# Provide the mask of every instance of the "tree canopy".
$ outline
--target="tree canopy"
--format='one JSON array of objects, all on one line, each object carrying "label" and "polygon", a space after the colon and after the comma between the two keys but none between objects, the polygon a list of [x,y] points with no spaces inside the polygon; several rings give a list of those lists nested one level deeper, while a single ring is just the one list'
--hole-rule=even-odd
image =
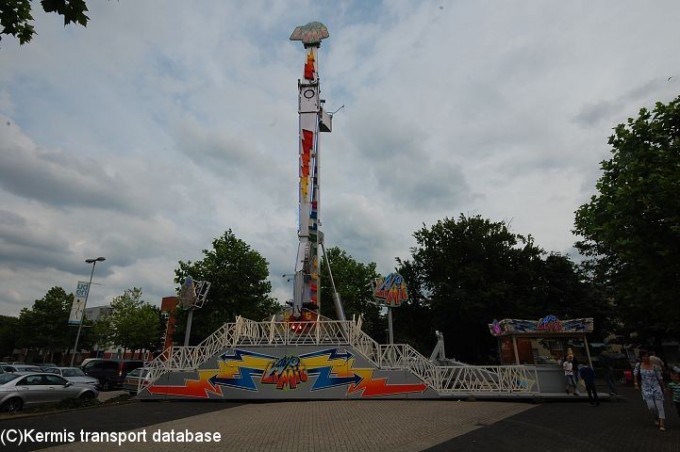
[{"label": "tree canopy", "polygon": [[407,282],[411,299],[402,312],[402,307],[394,309],[395,327],[395,340],[402,342],[404,334],[408,334],[408,342],[419,345],[423,354],[432,349],[436,341],[434,330],[443,331],[451,356],[469,362],[482,363],[492,361],[496,355],[496,341],[489,333],[487,325],[495,319],[510,318],[523,318],[536,319],[552,313],[561,318],[592,316],[602,320],[601,304],[589,287],[581,278],[575,265],[566,257],[556,254],[548,254],[534,244],[532,237],[512,233],[504,222],[493,222],[480,216],[468,217],[461,215],[458,220],[447,218],[436,223],[430,228],[425,227],[413,233],[418,245],[411,250],[411,260],[400,261],[398,270]]},{"label": "tree canopy", "polygon": [[[250,246],[235,236],[229,229],[220,237],[213,240],[211,249],[202,250],[204,257],[201,261],[179,261],[179,266],[175,271],[175,282],[180,284],[190,275],[194,281],[210,281],[211,287],[203,307],[194,311],[190,343],[195,344],[211,334],[226,322],[233,322],[238,315],[254,320],[262,320],[280,309],[280,305],[270,296],[271,284],[268,280],[268,262],[256,251],[252,250]],[[175,337],[182,344],[186,325],[187,311],[180,310]]]},{"label": "tree canopy", "polygon": [[363,316],[364,322],[364,330],[376,340],[383,338],[386,325],[385,320],[380,318],[380,307],[373,302],[370,283],[378,276],[375,263],[364,264],[356,261],[353,257],[336,246],[327,250],[321,263],[321,314],[332,319],[337,319],[335,307],[332,297],[333,290],[327,267],[329,262],[334,282],[342,303],[346,319],[351,320],[353,316]]},{"label": "tree canopy", "polygon": [[[13,36],[19,40],[20,44],[24,44],[30,41],[36,33],[33,20],[32,0],[0,0],[0,26],[2,29],[0,32],[0,41],[3,35],[9,35]],[[54,13],[63,16],[65,26],[71,23],[76,23],[86,27],[90,18],[85,14],[88,10],[85,0],[41,0],[41,6],[46,13]]]},{"label": "tree canopy", "polygon": [[577,243],[578,249],[590,259],[589,264],[595,279],[607,288],[616,308],[616,312],[629,332],[634,331],[645,340],[680,331],[680,311],[677,307],[677,298],[680,291],[680,96],[667,104],[657,103],[652,112],[642,107],[637,118],[629,118],[625,124],[618,124],[608,142],[611,147],[611,159],[601,162],[602,174],[596,185],[597,193],[576,211],[574,232],[583,238]]},{"label": "tree canopy", "polygon": [[15,317],[0,315],[0,359],[4,359],[6,357],[11,357],[16,344],[19,338],[19,334],[20,330],[19,325],[19,319]]},{"label": "tree canopy", "polygon": [[160,338],[160,312],[158,308],[142,300],[142,289],[134,288],[126,291],[123,295],[114,298],[111,304],[113,309],[111,314],[110,323],[112,330],[112,339],[114,343],[132,351],[143,350],[156,351]]},{"label": "tree canopy", "polygon": [[17,345],[31,349],[37,349],[45,352],[44,359],[51,360],[52,352],[65,350],[72,346],[75,339],[75,328],[69,327],[68,322],[71,307],[74,298],[74,294],[67,294],[62,287],[52,287],[43,298],[35,301],[31,309],[26,308],[22,309],[19,318],[19,336]]}]

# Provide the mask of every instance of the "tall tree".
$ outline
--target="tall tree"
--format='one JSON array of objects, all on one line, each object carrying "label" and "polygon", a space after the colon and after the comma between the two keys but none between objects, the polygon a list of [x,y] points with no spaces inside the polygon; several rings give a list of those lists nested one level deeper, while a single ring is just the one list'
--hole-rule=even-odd
[{"label": "tall tree", "polygon": [[[233,322],[238,315],[260,322],[281,308],[270,295],[272,285],[268,280],[268,262],[247,244],[235,236],[230,229],[220,237],[213,240],[211,250],[203,249],[203,260],[192,262],[179,261],[179,267],[175,271],[175,282],[180,284],[190,275],[194,281],[207,281],[211,283],[211,287],[203,307],[194,311],[191,332],[190,344],[196,344],[211,334],[226,322]],[[186,329],[187,311],[179,310],[175,339],[182,343]]]},{"label": "tall tree", "polygon": [[496,353],[496,340],[489,334],[487,326],[493,319],[512,318],[536,319],[548,314],[556,314],[561,317],[592,316],[599,313],[599,302],[589,295],[589,287],[578,275],[575,265],[565,257],[553,253],[544,259],[545,252],[534,244],[532,237],[512,233],[504,222],[493,222],[480,216],[468,217],[461,215],[458,220],[445,218],[429,228],[424,227],[413,234],[418,244],[411,250],[412,260],[399,261],[399,272],[406,279],[412,301],[402,315],[395,309],[395,337],[419,327],[424,336],[419,343],[433,347],[436,340],[434,334],[435,329],[443,332],[450,357],[476,363],[484,363],[494,360]]},{"label": "tall tree", "polygon": [[4,359],[6,357],[11,357],[15,348],[16,348],[19,337],[20,328],[19,319],[15,317],[0,315],[0,359]]},{"label": "tall tree", "polygon": [[680,311],[677,307],[677,298],[680,291],[680,96],[666,105],[658,102],[652,112],[642,107],[637,118],[629,118],[626,124],[619,124],[608,141],[613,157],[600,163],[602,174],[597,183],[597,194],[576,211],[574,232],[583,238],[577,244],[578,249],[590,259],[589,267],[602,285],[608,288],[617,312],[629,330],[637,332],[644,340],[653,340],[665,335],[676,335],[680,328]]},{"label": "tall tree", "polygon": [[332,297],[333,289],[327,267],[329,262],[335,286],[341,300],[346,319],[351,320],[353,316],[363,316],[364,322],[363,329],[378,341],[384,336],[385,320],[380,317],[380,307],[375,304],[372,297],[370,284],[378,276],[375,263],[364,264],[356,261],[353,257],[336,246],[326,250],[321,263],[321,314],[332,319],[337,319],[335,307]]},{"label": "tall tree", "polygon": [[126,291],[123,295],[114,298],[111,304],[113,309],[110,321],[113,331],[113,342],[133,351],[150,350],[155,352],[160,334],[159,309],[142,300],[142,289],[134,288]]},{"label": "tall tree", "polygon": [[435,331],[438,327],[434,321],[429,297],[430,293],[426,286],[426,281],[427,276],[419,265],[415,265],[413,261],[403,261],[399,258],[396,258],[398,272],[404,279],[406,283],[409,297],[407,301],[402,303],[398,308],[393,308],[393,325],[395,342],[409,344],[426,356],[430,354],[437,341]]},{"label": "tall tree", "polygon": [[[21,44],[29,42],[36,33],[33,23],[32,6],[32,0],[0,0],[0,26],[3,28],[0,32],[0,41],[3,35],[11,35],[18,39]],[[41,6],[46,13],[56,13],[63,16],[65,26],[73,22],[86,27],[89,17],[85,14],[88,10],[85,0],[41,0]]]},{"label": "tall tree", "polygon": [[68,324],[71,306],[74,298],[74,294],[67,294],[62,287],[52,287],[43,298],[35,301],[31,309],[26,308],[22,309],[19,318],[20,333],[18,343],[22,347],[36,349],[44,352],[43,360],[52,361],[53,352],[65,350],[72,346],[75,339],[75,328],[70,328]]}]

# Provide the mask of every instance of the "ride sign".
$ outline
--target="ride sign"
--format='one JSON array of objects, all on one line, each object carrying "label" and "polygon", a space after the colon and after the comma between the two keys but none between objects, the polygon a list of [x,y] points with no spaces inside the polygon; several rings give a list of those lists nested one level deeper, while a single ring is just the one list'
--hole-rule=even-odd
[{"label": "ride sign", "polygon": [[375,298],[390,307],[397,307],[401,305],[401,303],[408,300],[408,293],[406,284],[402,276],[397,273],[392,273],[384,277],[375,278],[373,294]]}]

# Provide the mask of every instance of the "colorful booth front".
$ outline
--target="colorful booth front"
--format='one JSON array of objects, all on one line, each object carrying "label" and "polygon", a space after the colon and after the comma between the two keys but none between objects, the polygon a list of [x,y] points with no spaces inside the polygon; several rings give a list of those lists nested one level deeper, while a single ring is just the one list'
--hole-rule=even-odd
[{"label": "colorful booth front", "polygon": [[592,366],[591,357],[586,334],[593,332],[594,323],[592,318],[585,318],[561,320],[552,314],[536,320],[505,319],[498,321],[494,320],[489,326],[490,333],[498,339],[500,363],[504,365],[527,365],[536,367],[541,393],[559,393],[564,391],[564,379],[561,364],[567,354],[571,351],[578,362]]}]

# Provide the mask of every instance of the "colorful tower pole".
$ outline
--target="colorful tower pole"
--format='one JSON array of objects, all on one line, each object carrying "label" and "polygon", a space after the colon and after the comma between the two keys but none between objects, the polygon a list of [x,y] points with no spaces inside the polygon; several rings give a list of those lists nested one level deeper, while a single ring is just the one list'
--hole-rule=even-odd
[{"label": "colorful tower pole", "polygon": [[320,86],[318,74],[318,52],[322,40],[329,36],[327,28],[321,22],[311,22],[306,25],[297,27],[290,36],[290,40],[302,41],[306,54],[302,78],[298,80],[299,98],[298,110],[299,114],[299,224],[298,233],[299,241],[294,280],[293,317],[297,319],[302,317],[303,309],[316,312],[319,308],[319,294],[320,194],[320,161],[319,132],[331,132],[331,116],[322,109],[324,101],[320,97]]}]

